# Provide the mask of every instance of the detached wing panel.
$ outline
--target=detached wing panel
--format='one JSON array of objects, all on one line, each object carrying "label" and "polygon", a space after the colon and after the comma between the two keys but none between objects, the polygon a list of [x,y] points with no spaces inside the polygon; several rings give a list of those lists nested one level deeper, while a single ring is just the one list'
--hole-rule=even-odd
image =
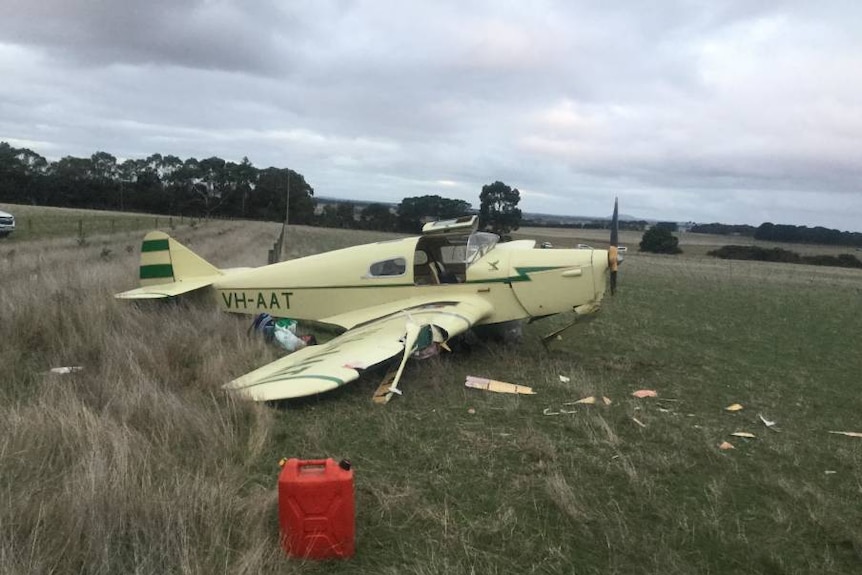
[{"label": "detached wing panel", "polygon": [[224,387],[254,401],[269,401],[307,396],[329,391],[358,378],[363,370],[404,353],[404,339],[409,321],[421,326],[432,325],[445,331],[447,339],[466,330],[491,312],[491,305],[481,298],[470,297],[438,304],[428,304],[369,321],[348,331],[325,344],[308,347],[277,360],[228,383]]}]

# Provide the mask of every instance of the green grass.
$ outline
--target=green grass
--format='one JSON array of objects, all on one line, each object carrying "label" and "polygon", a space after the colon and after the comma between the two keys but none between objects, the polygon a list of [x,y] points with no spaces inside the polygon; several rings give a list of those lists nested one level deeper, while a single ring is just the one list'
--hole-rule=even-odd
[{"label": "green grass", "polygon": [[[801,266],[631,254],[620,270],[620,291],[593,321],[570,329],[546,351],[537,338],[564,324],[568,317],[551,318],[527,325],[520,346],[483,343],[407,367],[402,396],[383,408],[369,402],[381,374],[372,374],[336,392],[271,408],[234,401],[220,393],[218,385],[276,356],[273,350],[245,337],[248,318],[217,314],[204,304],[136,307],[109,298],[111,293],[133,287],[137,260],[124,233],[102,245],[80,246],[71,238],[17,243],[14,256],[0,243],[4,298],[0,306],[0,336],[8,343],[0,353],[8,375],[0,396],[0,560],[9,572],[164,573],[857,573],[862,567],[862,439],[827,434],[828,430],[862,431],[858,373],[862,372],[862,272]],[[349,561],[307,563],[285,559],[278,550],[276,482],[280,457],[352,459],[356,477],[357,554]],[[176,233],[179,239],[219,266],[260,265],[279,228],[272,224],[215,222]],[[292,256],[377,239],[380,235],[296,227],[290,230]],[[463,388],[468,373],[534,386],[536,396],[512,397]],[[80,375],[50,377],[41,374],[52,365],[85,365]],[[611,406],[564,405],[589,394],[612,398]],[[657,389],[659,398],[638,400],[630,395],[639,388]],[[765,429],[756,414],[777,420],[780,433]],[[754,441],[729,436],[738,429],[756,434]],[[731,414],[723,408],[738,401],[746,408]],[[717,449],[727,439],[736,449]]]}]

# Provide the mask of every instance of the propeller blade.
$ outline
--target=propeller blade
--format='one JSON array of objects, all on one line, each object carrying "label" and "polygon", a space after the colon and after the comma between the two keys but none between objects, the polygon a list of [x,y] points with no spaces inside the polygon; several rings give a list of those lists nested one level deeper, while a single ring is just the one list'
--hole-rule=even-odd
[{"label": "propeller blade", "polygon": [[608,252],[608,264],[610,272],[610,286],[611,294],[614,295],[616,290],[618,265],[618,248],[619,244],[618,233],[619,220],[618,213],[618,198],[615,198],[615,202],[611,224],[610,239],[610,246]]}]

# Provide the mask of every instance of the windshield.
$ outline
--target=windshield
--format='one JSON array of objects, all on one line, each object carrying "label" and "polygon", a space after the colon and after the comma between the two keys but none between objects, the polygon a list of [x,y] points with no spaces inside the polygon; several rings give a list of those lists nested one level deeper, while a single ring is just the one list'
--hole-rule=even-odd
[{"label": "windshield", "polygon": [[486,232],[475,232],[469,236],[466,253],[466,263],[468,267],[473,263],[478,260],[491,250],[499,240],[499,236],[495,234]]}]

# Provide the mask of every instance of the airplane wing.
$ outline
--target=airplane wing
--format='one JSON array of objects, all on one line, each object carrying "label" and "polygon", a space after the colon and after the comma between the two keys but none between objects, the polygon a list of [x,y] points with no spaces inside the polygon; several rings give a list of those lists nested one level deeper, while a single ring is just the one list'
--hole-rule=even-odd
[{"label": "airplane wing", "polygon": [[465,331],[492,312],[491,304],[478,296],[457,296],[441,302],[405,305],[403,309],[362,323],[324,344],[307,347],[229,382],[223,387],[255,401],[269,401],[307,396],[329,391],[358,378],[363,370],[405,353],[405,340],[410,322],[420,327],[430,326],[433,340],[439,343]]}]

